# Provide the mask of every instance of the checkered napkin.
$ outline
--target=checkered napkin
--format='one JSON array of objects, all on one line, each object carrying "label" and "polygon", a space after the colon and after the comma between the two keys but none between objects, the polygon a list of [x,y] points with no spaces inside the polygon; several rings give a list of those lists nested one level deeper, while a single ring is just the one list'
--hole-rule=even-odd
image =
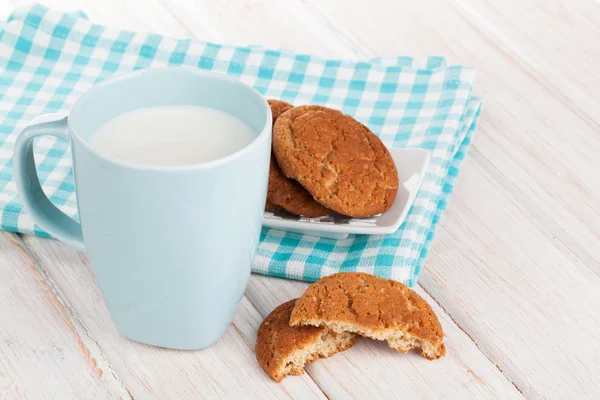
[{"label": "checkered napkin", "polygon": [[[381,58],[365,61],[325,59],[283,50],[271,50],[258,47],[234,47],[188,39],[179,40],[158,35],[111,29],[91,23],[81,13],[62,13],[36,5],[15,12],[0,28],[0,218],[2,229],[48,237],[24,211],[16,191],[11,158],[16,137],[21,129],[34,117],[47,112],[67,111],[79,95],[94,84],[115,74],[142,68],[170,65],[185,65],[232,75],[252,85],[267,98],[279,99],[295,104],[319,104],[342,110],[369,126],[390,147],[419,147],[431,151],[431,161],[419,193],[404,223],[396,233],[383,236],[352,235],[343,241],[321,238],[263,228],[253,267],[254,272],[281,277],[314,281],[323,276],[340,271],[362,271],[414,285],[423,265],[437,225],[451,193],[463,159],[475,130],[482,100],[471,95],[475,73],[474,69],[462,66],[447,66],[443,58],[434,57],[418,59],[409,57]],[[69,144],[51,137],[44,137],[36,141],[35,154],[40,180],[46,193],[54,203],[70,216],[78,219]]]}]

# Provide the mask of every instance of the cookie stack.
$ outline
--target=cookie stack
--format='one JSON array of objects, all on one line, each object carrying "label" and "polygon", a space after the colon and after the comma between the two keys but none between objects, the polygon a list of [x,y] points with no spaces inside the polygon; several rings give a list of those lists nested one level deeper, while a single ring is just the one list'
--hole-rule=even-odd
[{"label": "cookie stack", "polygon": [[385,212],[393,205],[398,189],[398,174],[392,157],[379,138],[361,123],[337,110],[313,105],[294,107],[287,103],[276,100],[268,100],[273,116],[273,137],[266,210],[271,211],[279,207],[293,214],[308,217],[319,217],[336,213],[354,217],[368,217]]},{"label": "cookie stack", "polygon": [[391,348],[403,353],[417,348],[425,358],[434,359],[445,356],[444,333],[437,317],[427,302],[415,292],[403,284],[364,273],[339,273],[324,278],[311,285],[299,299],[292,300],[277,307],[265,318],[258,331],[255,351],[258,362],[268,376],[279,382],[288,374],[298,375],[304,373],[304,366],[319,358],[327,357],[352,347],[358,335],[378,340],[385,340]]}]

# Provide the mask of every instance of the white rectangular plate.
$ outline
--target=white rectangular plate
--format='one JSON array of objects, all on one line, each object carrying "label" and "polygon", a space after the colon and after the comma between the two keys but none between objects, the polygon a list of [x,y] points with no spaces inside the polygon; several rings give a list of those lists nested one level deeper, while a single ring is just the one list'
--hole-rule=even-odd
[{"label": "white rectangular plate", "polygon": [[263,225],[270,228],[336,239],[344,239],[350,234],[387,234],[395,232],[403,222],[414,200],[421,185],[430,158],[429,151],[422,149],[409,149],[397,148],[389,150],[398,170],[399,180],[399,189],[393,205],[386,212],[373,217],[365,218],[354,218],[338,215],[315,218],[308,218],[295,216],[284,211],[265,212]]}]

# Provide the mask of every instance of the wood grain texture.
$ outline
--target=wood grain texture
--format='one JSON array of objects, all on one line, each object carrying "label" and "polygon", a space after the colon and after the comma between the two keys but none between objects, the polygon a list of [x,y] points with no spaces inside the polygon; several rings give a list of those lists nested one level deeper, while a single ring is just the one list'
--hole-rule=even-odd
[{"label": "wood grain texture", "polygon": [[115,28],[142,31],[149,31],[166,35],[185,36],[186,32],[176,20],[172,18],[157,0],[43,0],[39,1],[33,0],[5,0],[0,2],[0,15],[8,15],[15,7],[23,7],[35,3],[39,3],[58,10],[71,11],[84,11],[91,21]]},{"label": "wood grain texture", "polygon": [[[424,291],[417,287],[416,291],[429,302],[440,319],[446,336],[447,356],[434,361],[427,360],[415,352],[402,355],[389,348],[386,343],[366,339],[362,339],[351,349],[332,357],[315,362],[307,367],[308,372],[326,394],[331,398],[394,398],[400,393],[407,398],[522,398],[521,394],[477,348],[471,340]],[[268,315],[277,305],[300,296],[309,284],[302,282],[277,279],[257,275],[252,277],[247,292],[247,297],[264,317]]]},{"label": "wood grain texture", "polygon": [[331,57],[333,48],[336,56],[354,58],[355,50],[341,43],[339,39],[327,32],[326,21],[314,15],[301,3],[296,1],[281,2],[276,0],[250,1],[224,1],[216,2],[208,0],[159,0],[163,4],[191,35],[202,40],[217,41],[221,43],[242,44],[257,44],[274,48],[294,49],[294,51]]},{"label": "wood grain texture", "polygon": [[527,69],[530,74],[549,88],[555,96],[560,96],[583,119],[594,125],[596,129],[600,129],[599,99],[600,79],[598,72],[600,65],[600,15],[598,2],[593,0],[580,0],[572,2],[557,0],[539,0],[523,1],[513,0],[498,2],[487,0],[461,0],[453,3],[470,21],[472,25],[488,38],[494,42]]},{"label": "wood grain texture", "polygon": [[129,398],[128,392],[110,368],[106,366],[102,359],[101,351],[78,321],[74,320],[71,314],[45,279],[44,273],[38,271],[13,234],[0,232],[1,265],[0,270],[0,399],[90,398]]},{"label": "wood grain texture", "polygon": [[475,193],[459,187],[439,232],[425,272],[419,282],[452,315],[454,319],[478,344],[527,397],[542,398],[564,398],[576,394],[583,398],[599,391],[594,371],[600,370],[598,347],[600,340],[600,305],[598,277],[570,260],[568,256],[533,223],[531,215],[525,212],[514,200],[504,195],[505,188],[489,175],[470,166],[475,164],[469,159],[462,177],[473,185],[480,185],[482,193]]}]

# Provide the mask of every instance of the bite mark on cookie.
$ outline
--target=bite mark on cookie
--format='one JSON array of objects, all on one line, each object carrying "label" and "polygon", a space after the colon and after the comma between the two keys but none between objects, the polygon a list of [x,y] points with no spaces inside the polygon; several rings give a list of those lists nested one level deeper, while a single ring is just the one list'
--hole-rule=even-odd
[{"label": "bite mark on cookie", "polygon": [[292,326],[306,326],[325,327],[336,332],[350,332],[374,339],[387,341],[389,346],[401,352],[417,349],[428,359],[434,359],[445,355],[444,334],[437,317],[427,302],[415,292],[401,283],[362,273],[338,273],[322,279],[311,285],[297,301],[289,321]]}]

